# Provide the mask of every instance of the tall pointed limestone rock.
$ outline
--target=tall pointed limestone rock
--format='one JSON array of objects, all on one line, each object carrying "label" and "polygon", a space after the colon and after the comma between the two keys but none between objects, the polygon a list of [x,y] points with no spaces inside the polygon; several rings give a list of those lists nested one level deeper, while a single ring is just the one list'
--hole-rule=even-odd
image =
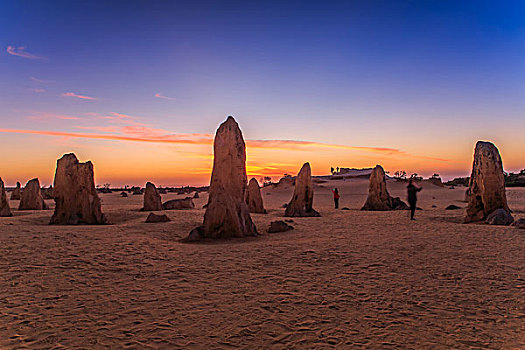
[{"label": "tall pointed limestone rock", "polygon": [[7,198],[6,192],[5,190],[4,183],[0,177],[0,217],[8,217],[12,216],[12,215]]},{"label": "tall pointed limestone rock", "polygon": [[290,202],[286,208],[284,216],[289,217],[317,217],[321,215],[317,211],[313,209],[313,195],[314,197],[310,165],[307,161],[302,167],[295,180],[295,186],[294,193]]},{"label": "tall pointed limestone rock", "polygon": [[246,204],[247,202],[250,212],[251,213],[261,213],[265,214],[267,213],[264,207],[263,201],[259,185],[255,178],[251,178],[249,182],[248,187],[246,199]]},{"label": "tall pointed limestone rock", "polygon": [[21,198],[21,186],[20,182],[17,182],[16,187],[11,194],[10,200],[20,200]]},{"label": "tall pointed limestone rock", "polygon": [[376,165],[371,174],[370,173],[369,188],[369,193],[365,203],[361,210],[376,211],[398,210],[407,209],[407,205],[397,197],[395,198],[391,197],[387,189],[385,172],[381,165]]},{"label": "tall pointed limestone rock", "polygon": [[513,220],[507,202],[503,169],[502,162],[499,152],[495,145],[489,142],[478,141],[476,145],[475,150],[472,171],[469,182],[467,213],[465,219],[465,223],[486,220],[490,214],[501,208],[502,212],[507,218],[497,223],[503,224],[510,224]]},{"label": "tall pointed limestone rock", "polygon": [[205,212],[203,225],[193,230],[188,237],[189,241],[197,240],[203,237],[208,238],[222,238],[252,236],[257,236],[257,230],[251,218],[248,206],[245,201],[247,188],[246,161],[245,143],[240,129],[234,118],[230,116],[221,124],[216,133],[214,143],[214,160],[207,207]]}]

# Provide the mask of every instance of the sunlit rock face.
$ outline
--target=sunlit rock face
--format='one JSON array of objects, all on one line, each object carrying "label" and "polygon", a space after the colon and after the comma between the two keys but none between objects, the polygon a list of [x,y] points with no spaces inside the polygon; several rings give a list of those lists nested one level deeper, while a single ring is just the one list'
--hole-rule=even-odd
[{"label": "sunlit rock face", "polygon": [[246,198],[246,202],[248,205],[250,213],[266,213],[266,210],[264,208],[263,200],[261,195],[261,191],[258,183],[256,179],[252,177],[248,184],[248,188]]},{"label": "sunlit rock face", "polygon": [[62,225],[89,224],[106,224],[107,220],[101,210],[101,203],[95,188],[93,166],[91,162],[80,163],[74,153],[66,154],[57,161],[57,165],[54,182],[54,199],[56,204],[54,213],[49,224]]},{"label": "sunlit rock face", "polygon": [[163,210],[163,204],[162,206],[161,196],[155,185],[151,182],[147,182],[146,185],[144,195],[144,202],[142,210],[145,211],[158,211]]},{"label": "sunlit rock face", "polygon": [[[490,220],[489,223],[494,224],[505,224],[512,222],[509,208],[507,202],[502,161],[498,150],[495,145],[489,142],[478,141],[475,148],[472,171],[469,182],[468,197],[468,205],[465,220],[466,223],[486,220],[492,213],[501,208],[508,216],[506,220]],[[501,216],[501,211],[498,215]]]},{"label": "sunlit rock face", "polygon": [[19,206],[19,210],[44,210],[49,209],[43,198],[41,191],[40,184],[38,178],[35,178],[27,182],[22,192],[20,201]]},{"label": "sunlit rock face", "polygon": [[208,202],[202,226],[195,229],[190,233],[188,240],[196,240],[200,238],[223,238],[253,236],[257,236],[257,229],[252,220],[246,200],[247,183],[245,143],[240,128],[234,118],[230,116],[219,127],[216,133],[214,143],[214,160],[210,186]]},{"label": "sunlit rock face", "polygon": [[386,177],[385,172],[381,165],[377,165],[372,171],[370,175],[369,186],[369,193],[365,203],[361,210],[376,211],[399,210],[407,209],[407,205],[398,197],[392,197],[387,190]]},{"label": "sunlit rock face", "polygon": [[302,167],[295,180],[295,186],[292,198],[286,208],[284,216],[289,217],[317,217],[321,215],[317,211],[313,209],[313,200],[314,196],[311,175],[311,168],[309,163],[307,161]]}]

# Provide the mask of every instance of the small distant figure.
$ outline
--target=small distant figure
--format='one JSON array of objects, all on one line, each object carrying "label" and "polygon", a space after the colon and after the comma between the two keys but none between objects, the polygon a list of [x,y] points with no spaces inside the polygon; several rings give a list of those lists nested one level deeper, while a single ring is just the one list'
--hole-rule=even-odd
[{"label": "small distant figure", "polygon": [[339,167],[335,168],[337,169],[337,173],[339,173]]},{"label": "small distant figure", "polygon": [[414,215],[415,215],[417,200],[417,192],[421,191],[422,189],[423,188],[416,185],[414,180],[411,177],[407,186],[407,191],[408,197],[407,199],[409,203],[411,212],[410,214],[410,218],[411,220],[415,220]]},{"label": "small distant figure", "polygon": [[335,188],[332,190],[333,194],[335,209],[338,209],[339,207],[339,200],[340,196],[337,188]]}]

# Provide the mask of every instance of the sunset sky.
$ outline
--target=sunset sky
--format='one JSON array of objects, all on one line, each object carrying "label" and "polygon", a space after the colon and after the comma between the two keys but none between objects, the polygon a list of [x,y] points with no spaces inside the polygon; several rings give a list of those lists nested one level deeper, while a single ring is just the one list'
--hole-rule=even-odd
[{"label": "sunset sky", "polygon": [[310,161],[314,175],[329,174],[330,166],[371,167],[380,164],[388,171],[404,170],[427,176],[436,172],[447,178],[469,175],[476,140],[493,141],[500,150],[506,171],[525,169],[525,2],[515,1],[111,1],[16,1],[0,3],[0,175],[9,186],[38,176],[44,186],[52,183],[56,161],[66,152],[75,152],[81,161],[93,161],[97,183],[141,185],[150,180],[159,185],[207,185],[211,171],[213,134],[220,123],[232,114],[241,126],[247,145],[247,167],[249,175],[281,177],[284,173],[295,174],[304,162]]}]

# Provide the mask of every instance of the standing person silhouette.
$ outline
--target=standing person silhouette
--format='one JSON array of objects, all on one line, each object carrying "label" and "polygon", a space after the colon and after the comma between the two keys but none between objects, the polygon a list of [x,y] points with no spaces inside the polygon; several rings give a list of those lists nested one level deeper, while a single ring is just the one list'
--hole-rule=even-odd
[{"label": "standing person silhouette", "polygon": [[335,209],[338,209],[339,207],[339,200],[340,196],[337,188],[335,188],[331,191],[333,192],[333,197],[334,201]]},{"label": "standing person silhouette", "polygon": [[415,182],[414,179],[410,178],[407,187],[407,191],[408,199],[407,197],[410,207],[410,218],[411,220],[415,220],[414,216],[415,214],[416,207],[417,201],[417,192],[421,191],[422,187],[417,186],[414,182]]}]

